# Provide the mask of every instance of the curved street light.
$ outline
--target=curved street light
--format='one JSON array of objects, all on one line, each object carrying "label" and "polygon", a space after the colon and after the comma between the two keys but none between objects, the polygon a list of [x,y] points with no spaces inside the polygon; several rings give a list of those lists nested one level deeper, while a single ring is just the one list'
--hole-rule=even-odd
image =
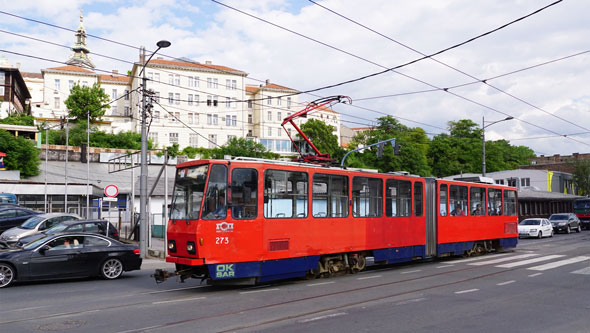
[{"label": "curved street light", "polygon": [[482,116],[482,176],[485,177],[486,175],[486,165],[485,144],[485,128],[500,122],[506,121],[514,119],[514,117],[510,116],[500,120],[491,122],[490,121],[488,125],[485,125],[485,118],[486,117]]},{"label": "curved street light", "polygon": [[[143,64],[142,68],[139,74],[142,78],[142,103],[141,126],[141,149],[140,153],[141,157],[140,164],[140,223],[139,227],[140,239],[140,252],[142,257],[146,259],[147,253],[147,240],[149,231],[148,227],[147,196],[147,176],[148,172],[147,165],[147,141],[146,118],[146,95],[147,87],[146,89],[147,79],[145,73],[145,68],[154,55],[162,48],[166,48],[170,46],[172,42],[165,40],[161,40],[156,43],[158,47]],[[145,49],[143,49],[144,54],[143,59],[145,59]]]}]

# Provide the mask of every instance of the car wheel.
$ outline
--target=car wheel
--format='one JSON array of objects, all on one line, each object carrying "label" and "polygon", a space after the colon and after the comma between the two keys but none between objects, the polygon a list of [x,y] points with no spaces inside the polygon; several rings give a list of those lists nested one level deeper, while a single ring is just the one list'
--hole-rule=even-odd
[{"label": "car wheel", "polygon": [[571,233],[571,229],[569,225],[567,227],[566,233],[569,234]]},{"label": "car wheel", "polygon": [[582,232],[581,231],[581,225],[578,225],[578,229],[577,227],[576,231],[578,233]]},{"label": "car wheel", "polygon": [[549,237],[553,237],[554,233],[554,232],[552,229]]},{"label": "car wheel", "polygon": [[123,272],[123,266],[122,262],[118,259],[114,258],[110,258],[105,261],[101,266],[100,272],[102,277],[109,280],[115,279],[119,278],[122,274]]},{"label": "car wheel", "polygon": [[538,239],[542,239],[543,236],[542,231],[543,230],[539,230],[538,233],[537,239],[538,237]]},{"label": "car wheel", "polygon": [[7,287],[14,281],[15,273],[15,272],[12,266],[8,265],[9,264],[0,263],[0,288]]}]

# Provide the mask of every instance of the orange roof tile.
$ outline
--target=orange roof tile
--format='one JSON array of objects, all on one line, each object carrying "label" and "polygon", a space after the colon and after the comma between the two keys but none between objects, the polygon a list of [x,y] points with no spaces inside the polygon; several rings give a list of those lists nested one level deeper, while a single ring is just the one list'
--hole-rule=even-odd
[{"label": "orange roof tile", "polygon": [[75,72],[90,73],[94,73],[93,71],[80,67],[76,66],[68,65],[66,66],[57,67],[51,68],[47,68],[50,70],[55,70],[66,71]]},{"label": "orange roof tile", "polygon": [[25,78],[36,78],[41,79],[43,78],[42,73],[25,72],[21,72],[22,77]]},{"label": "orange roof tile", "polygon": [[224,66],[209,64],[203,64],[194,62],[176,61],[160,59],[152,59],[149,63],[156,64],[169,65],[176,66],[191,67],[203,69],[210,69],[222,71],[237,72],[241,73],[246,74],[245,72],[228,67]]},{"label": "orange roof tile", "polygon": [[273,83],[266,84],[268,85],[263,86],[263,88],[270,89],[287,90],[289,90],[296,91],[296,90],[286,87],[278,85]]},{"label": "orange roof tile", "polygon": [[100,81],[107,81],[116,82],[127,83],[130,81],[130,77],[127,76],[107,74],[108,75],[100,75],[99,78]]},{"label": "orange roof tile", "polygon": [[259,89],[259,87],[257,86],[246,85],[245,88],[246,88],[246,92],[250,93],[254,93],[258,91]]}]

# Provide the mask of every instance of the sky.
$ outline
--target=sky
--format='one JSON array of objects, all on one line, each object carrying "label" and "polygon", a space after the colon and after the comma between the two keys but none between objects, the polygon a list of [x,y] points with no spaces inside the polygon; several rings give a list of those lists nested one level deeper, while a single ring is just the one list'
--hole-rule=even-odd
[{"label": "sky", "polygon": [[[448,132],[449,122],[469,118],[481,127],[484,120],[486,140],[507,139],[511,144],[528,146],[538,155],[590,153],[590,0],[564,0],[537,13],[491,33],[440,54],[391,71],[386,70],[443,50],[495,29],[552,4],[556,0],[447,0],[443,1],[385,0],[329,0],[312,2],[300,0],[220,0],[216,1],[162,0],[127,1],[119,0],[0,0],[0,57],[14,65],[19,62],[21,71],[34,72],[62,65],[72,53],[66,46],[73,46],[74,33],[63,28],[77,30],[82,9],[86,33],[103,39],[88,36],[87,43],[97,70],[127,72],[138,59],[140,45],[154,51],[157,41],[164,39],[173,43],[170,47],[159,51],[158,56],[189,59],[231,67],[248,73],[247,84],[260,85],[264,80],[301,91],[336,86],[300,96],[299,101],[311,101],[321,97],[343,94],[352,98],[352,105],[337,104],[333,109],[342,115],[342,124],[348,127],[374,126],[380,116],[391,115],[407,126],[423,128],[430,136]],[[341,85],[337,84],[379,72],[384,73]],[[495,123],[508,117],[515,119]]]}]

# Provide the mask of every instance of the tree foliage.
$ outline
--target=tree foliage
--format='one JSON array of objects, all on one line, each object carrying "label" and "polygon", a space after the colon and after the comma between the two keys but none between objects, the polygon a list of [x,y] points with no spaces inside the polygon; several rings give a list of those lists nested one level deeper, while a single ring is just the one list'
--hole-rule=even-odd
[{"label": "tree foliage", "polygon": [[22,113],[15,113],[17,114],[12,114],[5,118],[1,119],[0,118],[0,123],[5,124],[17,125],[30,126],[34,126],[34,117],[31,115],[26,114]]},{"label": "tree foliage", "polygon": [[[320,120],[314,119],[310,119],[306,122],[300,125],[302,131],[310,140],[322,154],[330,154],[330,157],[336,160],[340,160],[344,155],[344,149],[339,146],[337,136],[333,134],[333,127]],[[311,147],[306,148],[306,150],[312,151]],[[303,139],[298,135],[302,141]]]},{"label": "tree foliage", "polygon": [[235,156],[250,157],[272,159],[276,159],[279,155],[268,151],[265,146],[255,141],[244,138],[232,138],[225,145],[218,148],[212,149],[210,157],[214,159],[223,159],[227,155]]},{"label": "tree foliage", "polygon": [[39,152],[33,141],[20,137],[16,137],[7,131],[5,130],[0,130],[0,152],[6,153],[7,155],[4,159],[5,167],[9,170],[20,170],[22,176],[26,177],[38,175],[40,173],[39,164],[40,163]]},{"label": "tree foliage", "polygon": [[394,149],[391,144],[386,144],[383,148],[383,154],[381,158],[377,156],[378,147],[377,146],[351,154],[347,158],[345,165],[354,167],[371,168],[377,169],[381,172],[404,171],[423,176],[430,176],[430,168],[427,163],[426,154],[428,148],[429,142],[425,132],[420,128],[410,128],[400,123],[394,118],[390,116],[378,118],[378,125],[375,129],[362,132],[356,135],[351,142],[350,146],[353,150],[360,145],[369,145],[377,142],[394,138],[396,143],[401,147],[399,156],[394,154]]},{"label": "tree foliage", "polygon": [[[99,127],[91,126],[90,139],[90,146],[93,147],[109,148],[126,149],[130,149],[137,150],[141,149],[141,134],[130,131],[113,134],[98,130]],[[85,121],[81,121],[69,129],[69,146],[79,146],[87,143],[87,124]],[[60,130],[50,130],[48,135],[50,144],[66,145],[66,129]],[[151,140],[148,140],[148,149],[152,149],[152,144]],[[42,135],[42,142],[45,143],[45,135]]]},{"label": "tree foliage", "polygon": [[109,101],[109,97],[102,89],[98,83],[93,84],[93,86],[82,86],[77,83],[76,82],[70,91],[70,95],[64,102],[69,111],[69,116],[77,120],[86,121],[89,112],[90,122],[94,123],[103,116],[108,108],[110,108]]},{"label": "tree foliage", "polygon": [[576,188],[577,187],[579,195],[590,195],[590,160],[578,160],[573,163],[574,167],[573,177]]}]

